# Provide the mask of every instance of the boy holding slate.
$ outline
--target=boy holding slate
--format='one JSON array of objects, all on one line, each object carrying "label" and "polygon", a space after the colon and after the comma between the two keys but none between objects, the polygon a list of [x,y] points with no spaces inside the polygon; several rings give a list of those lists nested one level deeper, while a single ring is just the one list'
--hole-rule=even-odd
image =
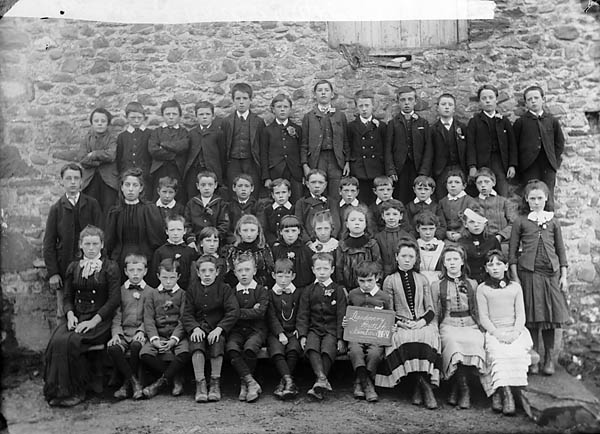
[{"label": "boy holding slate", "polygon": [[[348,342],[348,354],[355,372],[354,391],[354,397],[358,399],[365,398],[367,402],[375,402],[379,399],[375,390],[373,380],[380,362],[383,358],[384,347],[377,344],[354,342]],[[382,270],[379,263],[364,261],[357,266],[356,273],[359,287],[351,290],[348,296],[348,305],[382,310],[383,309],[389,310],[392,308],[391,297],[386,293],[382,291],[377,283],[382,278]],[[348,320],[345,315],[341,325],[346,328],[348,324]]]}]

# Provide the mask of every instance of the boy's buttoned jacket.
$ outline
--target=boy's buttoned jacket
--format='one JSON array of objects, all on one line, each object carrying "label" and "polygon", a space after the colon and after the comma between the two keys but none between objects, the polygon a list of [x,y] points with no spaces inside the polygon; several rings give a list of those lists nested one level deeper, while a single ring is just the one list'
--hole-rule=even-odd
[{"label": "boy's buttoned jacket", "polygon": [[519,159],[519,166],[521,170],[525,170],[531,166],[537,157],[542,147],[545,152],[550,164],[555,171],[559,168],[561,161],[561,156],[564,149],[565,140],[558,120],[552,116],[544,112],[539,119],[529,111],[527,113],[516,120],[513,127],[516,140],[518,145]]},{"label": "boy's buttoned jacket", "polygon": [[[250,111],[247,119],[249,123],[250,133],[250,148],[253,161],[259,168],[261,163],[261,149],[260,140],[262,132],[265,126],[264,120],[260,117],[251,111]],[[234,128],[234,120],[237,115],[235,111],[231,114],[223,119],[221,127],[225,133],[226,141],[226,159],[228,162],[231,158],[231,151],[233,142]],[[232,182],[234,180],[228,180],[228,182]]]},{"label": "boy's buttoned jacket", "polygon": [[347,120],[345,114],[339,110],[329,114],[323,114],[316,106],[312,110],[305,114],[302,123],[302,129],[303,133],[301,142],[300,153],[300,158],[301,164],[307,164],[311,168],[316,168],[320,155],[322,144],[322,131],[320,122],[321,118],[328,116],[331,122],[332,132],[333,151],[339,167],[343,168],[345,164],[349,159],[349,143],[347,133]]},{"label": "boy's buttoned jacket", "polygon": [[264,128],[262,133],[261,144],[262,148],[261,153],[262,163],[261,161],[262,180],[282,178],[286,166],[295,180],[300,181],[303,175],[300,160],[300,145],[302,138],[302,130],[300,126],[288,120],[287,126],[279,125],[276,120]]},{"label": "boy's buttoned jacket", "polygon": [[202,129],[198,126],[189,131],[190,141],[190,145],[183,174],[183,179],[186,179],[188,173],[195,163],[199,155],[201,155],[207,170],[211,171],[215,173],[219,184],[223,184],[226,162],[225,134],[219,125],[214,122],[208,128]]},{"label": "boy's buttoned jacket", "polygon": [[124,337],[128,340],[133,338],[138,331],[144,332],[143,314],[144,300],[143,296],[154,288],[147,285],[142,289],[138,289],[126,288],[125,285],[121,285],[120,292],[120,305],[117,309],[113,318],[111,330],[112,336],[120,336]]},{"label": "boy's buttoned jacket", "polygon": [[450,137],[454,136],[457,148],[459,166],[466,174],[468,169],[467,165],[466,154],[467,145],[466,138],[466,133],[467,129],[465,125],[454,118],[449,130],[448,131],[440,120],[434,123],[431,128],[431,138],[433,146],[434,157],[433,164],[432,173],[435,178],[439,177],[447,166],[450,158],[449,148],[450,144],[446,139],[447,133]]},{"label": "boy's buttoned jacket", "polygon": [[98,135],[91,128],[85,139],[81,145],[79,153],[79,162],[83,168],[82,183],[81,188],[82,192],[91,182],[97,169],[104,183],[113,189],[118,190],[119,185],[116,161],[116,136],[109,131]]},{"label": "boy's buttoned jacket", "polygon": [[144,324],[146,335],[149,339],[156,336],[160,338],[169,339],[172,335],[180,340],[185,337],[185,332],[181,320],[184,311],[185,293],[180,287],[174,292],[167,290],[150,289],[144,298]]},{"label": "boy's buttoned jacket", "polygon": [[209,226],[215,226],[218,230],[221,241],[225,241],[230,227],[229,214],[229,207],[228,202],[218,196],[214,196],[209,203],[205,207],[200,196],[196,196],[189,200],[185,208],[184,215],[186,223],[186,243],[195,242],[197,236],[202,229]]},{"label": "boy's buttoned jacket", "polygon": [[[483,166],[490,167],[490,161],[492,145],[487,120],[488,116],[482,111],[473,116],[470,120],[467,126],[467,166],[479,168]],[[518,160],[517,147],[511,123],[505,116],[501,116],[497,114],[493,119],[495,127],[495,131],[498,142],[498,150],[500,154],[504,170],[508,170],[509,166],[518,167]]]},{"label": "boy's buttoned jacket", "polygon": [[152,162],[150,172],[153,173],[165,164],[165,162],[173,162],[177,167],[180,176],[183,175],[189,148],[190,139],[188,131],[184,127],[180,126],[177,128],[173,127],[161,126],[153,130],[149,140],[148,147],[149,152],[152,157]]},{"label": "boy's buttoned jacket", "polygon": [[309,331],[312,331],[321,337],[327,334],[334,336],[338,339],[343,339],[343,332],[342,321],[346,311],[347,302],[344,288],[336,283],[331,283],[325,290],[322,284],[318,283],[313,283],[302,290],[300,301],[300,306],[297,318],[297,329],[300,337],[306,337]]},{"label": "boy's buttoned jacket", "polygon": [[353,176],[363,180],[372,179],[385,173],[384,160],[384,145],[386,137],[386,124],[376,119],[376,123],[372,121],[365,125],[361,120],[359,115],[357,118],[348,124],[348,138],[350,145],[350,171]]},{"label": "boy's buttoned jacket", "polygon": [[430,128],[427,120],[417,115],[417,120],[413,118],[411,130],[409,132],[407,122],[402,113],[394,118],[387,126],[386,149],[385,157],[386,171],[387,175],[398,175],[402,170],[409,153],[407,142],[408,133],[412,135],[412,140],[414,164],[418,174],[429,176],[433,159],[433,148],[431,143]]},{"label": "boy's buttoned jacket", "polygon": [[234,326],[240,315],[239,305],[234,293],[233,289],[219,278],[212,285],[206,286],[202,285],[197,278],[186,292],[186,298],[182,322],[184,328],[188,334],[191,334],[196,327],[200,328],[207,334],[219,326],[226,335]]}]

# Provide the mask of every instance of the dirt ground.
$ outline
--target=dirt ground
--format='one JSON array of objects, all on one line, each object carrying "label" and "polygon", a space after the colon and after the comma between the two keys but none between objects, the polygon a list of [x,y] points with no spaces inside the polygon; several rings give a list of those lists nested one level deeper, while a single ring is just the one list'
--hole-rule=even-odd
[{"label": "dirt ground", "polygon": [[296,400],[285,402],[279,401],[272,394],[276,382],[274,367],[264,359],[259,365],[257,377],[263,387],[263,394],[257,402],[250,404],[237,401],[238,381],[228,367],[223,371],[223,400],[217,403],[197,404],[193,401],[193,389],[191,377],[184,396],[173,398],[166,392],[150,400],[116,402],[111,396],[112,389],[107,389],[104,394],[94,396],[73,409],[50,408],[41,395],[43,382],[39,375],[27,374],[11,381],[3,381],[2,411],[7,420],[10,434],[58,434],[78,433],[82,434],[111,433],[137,434],[172,433],[430,433],[553,433],[559,431],[538,426],[520,409],[515,417],[507,417],[493,413],[481,389],[475,387],[472,409],[460,410],[442,402],[448,394],[444,387],[436,392],[442,408],[432,411],[410,405],[408,393],[399,387],[393,390],[379,389],[380,401],[374,404],[354,400],[351,393],[352,373],[348,362],[336,362],[331,378],[334,391],[322,402],[314,402],[305,394],[312,380],[308,366],[300,365],[298,375],[301,393]]}]

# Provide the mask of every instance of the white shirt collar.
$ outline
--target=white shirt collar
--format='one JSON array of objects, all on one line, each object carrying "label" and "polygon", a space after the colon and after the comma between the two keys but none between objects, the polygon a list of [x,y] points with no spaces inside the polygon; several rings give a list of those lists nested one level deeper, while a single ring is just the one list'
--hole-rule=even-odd
[{"label": "white shirt collar", "polygon": [[453,122],[453,118],[448,119],[450,120],[445,120],[441,118],[440,117],[440,121],[444,127],[448,130],[451,128]]},{"label": "white shirt collar", "polygon": [[[488,196],[489,197],[496,196],[497,196],[497,193],[493,188]],[[484,200],[488,197],[485,196],[483,196],[480,192],[479,197],[479,199]]]},{"label": "white shirt collar", "polygon": [[290,201],[287,201],[287,202],[281,205],[280,205],[275,202],[272,204],[272,208],[275,210],[280,207],[283,207],[289,210],[292,208],[292,205]]},{"label": "white shirt collar", "polygon": [[213,197],[212,195],[210,198],[206,198],[202,196],[200,196],[200,198],[202,202],[203,206],[205,206],[205,207],[212,201]]},{"label": "white shirt collar", "polygon": [[244,120],[248,120],[247,119],[249,115],[249,110],[244,111],[246,112],[241,113],[237,111],[236,110],[236,115],[239,117],[243,118]]},{"label": "white shirt collar", "polygon": [[[273,292],[279,295],[283,293],[283,288],[281,286],[276,283],[275,283],[272,289]],[[295,292],[296,288],[294,284],[292,283],[290,283],[287,288],[288,288],[292,291],[289,293],[293,294]]]},{"label": "white shirt collar", "polygon": [[159,198],[156,203],[156,206],[159,207],[171,209],[176,205],[176,201],[177,200],[173,199],[172,200],[169,204],[165,205],[162,203],[160,198]]},{"label": "white shirt collar", "polygon": [[[321,284],[325,286],[326,287],[330,286],[333,282],[334,281],[330,278],[329,278],[324,282],[322,282]],[[319,284],[320,283],[319,281],[317,278],[314,283],[317,284]]]},{"label": "white shirt collar", "polygon": [[438,244],[440,241],[435,237],[434,237],[429,241],[427,242],[420,238],[417,239],[417,242],[420,247],[422,246],[433,245],[438,245]]},{"label": "white shirt collar", "polygon": [[360,291],[365,294],[368,294],[372,296],[375,296],[380,289],[378,285],[375,285],[373,289],[371,291],[367,292],[365,292],[361,289]]},{"label": "white shirt collar", "polygon": [[70,203],[74,206],[76,205],[80,197],[81,192],[79,192],[74,196],[70,196],[65,193],[65,196]]},{"label": "white shirt collar", "polygon": [[326,112],[331,111],[331,104],[325,106],[325,105],[318,104],[317,107],[321,112]]},{"label": "white shirt collar", "polygon": [[533,212],[533,211],[528,214],[528,219],[534,222],[538,223],[538,225],[540,225],[546,223],[551,220],[554,216],[554,212],[546,211],[543,210],[539,212]]},{"label": "white shirt collar", "polygon": [[243,291],[247,289],[255,289],[257,286],[258,285],[256,281],[253,279],[248,286],[245,286],[240,283],[239,282],[236,286],[236,291]]},{"label": "white shirt collar", "polygon": [[275,120],[278,125],[280,125],[284,126],[288,125],[289,122],[287,118],[284,122],[282,122],[278,119],[276,118]]},{"label": "white shirt collar", "polygon": [[322,202],[326,202],[327,201],[327,197],[323,195],[319,196],[315,196],[314,194],[310,193],[311,197]]},{"label": "white shirt collar", "polygon": [[416,198],[412,201],[416,204],[419,204],[420,202],[424,202],[425,204],[430,205],[432,203],[432,199],[430,198],[425,199],[427,200],[422,201],[417,198]]},{"label": "white shirt collar", "polygon": [[[167,128],[169,127],[166,122],[164,122],[159,125],[163,128]],[[175,125],[170,128],[179,129],[180,127],[180,125],[178,124]]]},{"label": "white shirt collar", "polygon": [[357,198],[355,198],[352,202],[348,203],[343,200],[345,199],[341,199],[339,205],[341,208],[344,204],[348,204],[350,206],[358,206],[359,204],[359,202]]},{"label": "white shirt collar", "polygon": [[409,113],[407,113],[401,112],[402,117],[407,118],[412,118],[415,113],[415,111],[414,110]]},{"label": "white shirt collar", "polygon": [[[130,125],[126,128],[126,130],[128,133],[132,133],[135,132],[136,128],[135,128]],[[142,131],[143,131],[147,128],[146,127],[145,125],[141,125],[138,129]]]},{"label": "white shirt collar", "polygon": [[453,196],[450,194],[447,195],[448,200],[453,201],[453,200],[457,200],[465,196],[466,196],[466,192],[463,190],[455,196]]},{"label": "white shirt collar", "polygon": [[[139,284],[140,288],[144,290],[147,285],[146,283],[143,279]],[[127,289],[129,289],[129,286],[132,285],[132,284],[129,279],[124,283],[124,287]]]},{"label": "white shirt collar", "polygon": [[[173,294],[178,290],[180,289],[179,285],[177,283],[170,292]],[[164,292],[165,290],[165,289],[162,284],[158,284],[160,285],[157,288],[158,292]]]},{"label": "white shirt collar", "polygon": [[249,199],[247,199],[244,201],[242,201],[238,199],[236,199],[239,204],[242,205],[246,205],[244,204],[248,203]]},{"label": "white shirt collar", "polygon": [[373,117],[373,116],[368,117],[370,118],[364,118],[361,116],[359,116],[360,119],[363,124],[367,124],[368,122],[372,121]]},{"label": "white shirt collar", "polygon": [[486,111],[482,111],[489,119],[490,117],[490,119],[495,117],[497,113],[497,111],[493,111],[495,112],[491,115],[489,115]]},{"label": "white shirt collar", "polygon": [[124,203],[128,205],[135,205],[139,203],[140,203],[139,199],[136,199],[132,201],[130,201],[126,199],[124,199]]},{"label": "white shirt collar", "polygon": [[207,126],[203,126],[199,125],[200,130],[203,131],[209,129],[212,125],[212,123]]},{"label": "white shirt collar", "polygon": [[543,110],[538,113],[532,112],[534,111],[529,110],[530,113],[537,117],[541,117],[544,113],[544,111]]},{"label": "white shirt collar", "polygon": [[382,203],[383,201],[377,197],[375,201],[375,204],[378,205]]}]

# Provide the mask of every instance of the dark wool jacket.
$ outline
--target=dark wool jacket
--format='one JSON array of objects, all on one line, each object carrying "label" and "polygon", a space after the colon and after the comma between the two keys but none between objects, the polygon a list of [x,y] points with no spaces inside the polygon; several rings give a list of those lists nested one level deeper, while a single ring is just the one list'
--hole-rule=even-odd
[{"label": "dark wool jacket", "polygon": [[326,121],[328,117],[331,123],[332,131],[333,151],[339,167],[343,168],[345,164],[349,159],[350,153],[347,132],[347,120],[345,114],[337,109],[334,113],[324,114],[315,106],[312,110],[306,113],[302,121],[302,129],[303,133],[300,150],[300,160],[301,164],[307,164],[312,168],[316,168],[320,155],[322,144],[322,135],[321,120]]},{"label": "dark wool jacket", "polygon": [[172,128],[164,126],[159,127],[153,130],[149,140],[148,149],[151,156],[152,156],[151,173],[155,172],[167,162],[171,162],[175,164],[181,177],[183,175],[190,144],[190,137],[188,132],[181,124],[178,128]]},{"label": "dark wool jacket", "polygon": [[368,127],[362,122],[358,114],[354,120],[348,124],[348,138],[350,145],[350,171],[352,175],[362,180],[370,180],[385,173],[384,154],[384,146],[386,138],[386,123],[382,121],[377,120],[377,125],[373,122],[369,122]]},{"label": "dark wool jacket", "polygon": [[343,332],[342,321],[346,311],[347,302],[344,287],[335,283],[331,283],[327,288],[330,293],[324,291],[319,283],[313,283],[303,289],[300,299],[300,305],[297,320],[297,329],[300,337],[307,337],[309,330],[322,337],[328,334],[333,336],[340,340],[343,338]]},{"label": "dark wool jacket", "polygon": [[551,115],[544,112],[539,120],[534,114],[529,111],[514,122],[513,128],[518,150],[519,160],[519,168],[522,171],[530,167],[535,160],[542,149],[544,150],[552,168],[557,171],[561,163],[561,157],[564,149],[565,141],[559,121]]},{"label": "dark wool jacket", "polygon": [[[286,166],[296,181],[301,181],[303,176],[302,167],[300,161],[300,144],[302,140],[302,128],[289,120],[285,127],[274,121],[262,130],[261,142],[261,174],[263,180],[282,178]],[[289,133],[293,131],[293,135]]]},{"label": "dark wool jacket", "polygon": [[386,166],[386,175],[396,175],[401,172],[408,156],[407,134],[411,134],[413,139],[413,154],[415,167],[419,175],[430,175],[433,158],[433,147],[431,142],[430,129],[429,124],[427,120],[417,115],[418,119],[413,119],[411,131],[408,131],[407,120],[400,114],[391,120],[387,127],[386,146],[385,160]]},{"label": "dark wool jacket", "polygon": [[212,285],[206,286],[202,285],[198,280],[194,281],[185,294],[186,299],[182,321],[182,325],[187,333],[191,334],[196,327],[201,328],[207,335],[217,327],[221,327],[225,335],[229,333],[240,316],[240,312],[239,305],[232,288],[218,278]]},{"label": "dark wool jacket", "polygon": [[[490,162],[492,143],[485,113],[482,111],[473,116],[469,121],[467,128],[467,166],[479,168],[483,166],[490,167]],[[505,116],[499,117],[495,116],[493,120],[495,127],[495,131],[498,142],[499,151],[505,172],[511,166],[518,167],[518,156],[517,147],[511,123]]]}]

